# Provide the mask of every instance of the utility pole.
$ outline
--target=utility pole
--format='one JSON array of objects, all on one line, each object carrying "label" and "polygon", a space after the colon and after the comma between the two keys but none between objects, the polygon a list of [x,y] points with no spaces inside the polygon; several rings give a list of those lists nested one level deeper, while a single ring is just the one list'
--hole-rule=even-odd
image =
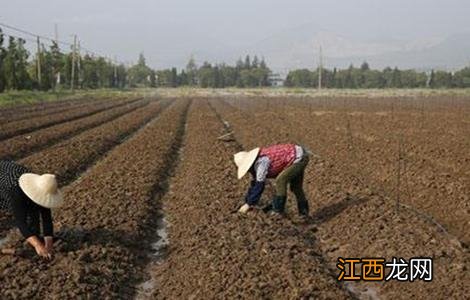
[{"label": "utility pole", "polygon": [[72,56],[72,60],[71,83],[71,89],[73,92],[74,88],[75,72],[75,66],[77,42],[77,37],[75,34],[74,36],[73,51]]},{"label": "utility pole", "polygon": [[[59,40],[58,29],[58,25],[56,22],[54,25],[55,37],[55,41],[58,48],[59,46]],[[60,85],[61,81],[61,76],[60,69],[58,69],[54,71],[58,72],[54,75],[56,75],[56,84],[54,86],[54,90],[57,84]]]},{"label": "utility pole", "polygon": [[318,75],[318,90],[321,90],[322,88],[322,75],[323,63],[322,52],[322,48],[320,45],[319,58]]},{"label": "utility pole", "polygon": [[37,72],[37,76],[39,87],[40,88],[42,87],[41,69],[41,54],[40,43],[40,39],[38,35],[37,38]]},{"label": "utility pole", "polygon": [[115,88],[118,87],[117,72],[117,59],[115,55],[114,58],[114,63],[113,61],[114,69],[114,84],[113,84]]},{"label": "utility pole", "polygon": [[78,88],[81,88],[82,80],[81,63],[81,50],[80,41],[78,41],[78,50],[77,65],[78,77],[77,75],[78,81]]}]

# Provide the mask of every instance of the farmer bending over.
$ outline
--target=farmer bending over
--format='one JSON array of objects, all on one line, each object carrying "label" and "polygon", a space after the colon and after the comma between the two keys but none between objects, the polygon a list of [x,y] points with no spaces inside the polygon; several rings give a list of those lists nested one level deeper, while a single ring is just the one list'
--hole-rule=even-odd
[{"label": "farmer bending over", "polygon": [[287,184],[290,184],[290,189],[296,196],[299,215],[308,216],[309,210],[309,206],[303,190],[303,184],[304,172],[309,160],[309,152],[301,146],[293,144],[281,144],[271,146],[264,148],[256,148],[248,152],[244,151],[234,154],[234,161],[238,168],[238,178],[240,179],[249,171],[252,175],[252,181],[245,199],[245,203],[238,212],[245,213],[257,204],[265,187],[266,178],[275,178],[276,194],[271,205],[265,208],[265,212],[271,210],[277,213],[283,213],[285,206],[287,195]]},{"label": "farmer bending over", "polygon": [[[38,175],[30,173],[28,169],[12,161],[0,160],[0,208],[12,211],[16,225],[24,237],[35,249],[38,255],[50,260],[53,246],[53,226],[51,212],[51,208],[59,207],[63,201],[62,194],[58,189],[58,185],[55,176],[50,174]],[[40,220],[41,218],[44,238],[44,244],[39,237],[40,231]]]}]

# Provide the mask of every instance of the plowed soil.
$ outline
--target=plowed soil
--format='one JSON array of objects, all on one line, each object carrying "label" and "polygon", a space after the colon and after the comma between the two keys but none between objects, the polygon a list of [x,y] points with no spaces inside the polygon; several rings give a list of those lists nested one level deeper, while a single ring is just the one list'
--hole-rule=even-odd
[{"label": "plowed soil", "polygon": [[[33,298],[78,299],[347,299],[464,299],[470,295],[469,249],[470,201],[470,156],[470,100],[464,96],[391,98],[268,98],[258,97],[139,100],[133,99],[100,99],[96,102],[50,105],[50,120],[44,115],[37,115],[30,125],[25,121],[15,121],[21,130],[7,129],[11,138],[0,143],[0,154],[16,158],[37,172],[56,172],[65,191],[66,207],[53,212],[57,239],[53,260],[49,262],[39,259],[32,248],[24,244],[15,229],[8,233],[8,245],[16,248],[16,254],[0,256],[0,294],[3,299]],[[305,220],[298,217],[293,195],[289,194],[286,217],[277,217],[254,210],[243,216],[237,213],[249,184],[249,177],[238,181],[232,155],[239,150],[283,142],[294,142],[304,145],[314,153],[306,172],[304,185],[311,209],[311,217]],[[338,257],[382,257],[389,261],[393,258],[431,257],[433,261],[433,282],[338,282]],[[168,245],[155,252],[156,230],[163,215],[168,222]],[[7,213],[0,215],[0,235],[4,236],[11,226]],[[268,203],[273,193],[273,185],[269,183],[261,200],[262,204]],[[20,107],[17,112],[32,114],[28,107]],[[143,281],[148,282],[145,290],[140,288]]]},{"label": "plowed soil", "polygon": [[86,130],[113,120],[127,113],[131,112],[144,105],[148,104],[148,102],[143,100],[133,102],[123,102],[121,106],[114,107],[87,117],[65,123],[66,124],[60,124],[13,137],[4,141],[0,142],[0,159],[17,159],[30,153],[33,151],[38,151],[53,144],[57,141],[63,140],[69,138]]},{"label": "plowed soil", "polygon": [[65,112],[58,112],[43,116],[37,116],[4,124],[0,128],[0,140],[6,139],[15,136],[57,124],[85,117],[121,104],[122,101],[131,101],[129,100],[98,100],[77,107],[73,107]]},{"label": "plowed soil", "polygon": [[2,296],[6,298],[28,298],[32,297],[61,299],[72,298],[130,298],[134,291],[133,287],[139,278],[139,271],[145,261],[142,254],[149,247],[144,238],[149,225],[153,222],[155,207],[151,200],[159,181],[166,176],[165,169],[177,147],[175,143],[182,134],[185,114],[188,105],[188,101],[179,101],[163,112],[161,116],[124,143],[117,147],[78,180],[65,189],[65,197],[69,199],[64,208],[55,214],[59,240],[53,260],[47,263],[39,259],[27,248],[16,242],[19,254],[13,257],[4,256],[0,259]]}]

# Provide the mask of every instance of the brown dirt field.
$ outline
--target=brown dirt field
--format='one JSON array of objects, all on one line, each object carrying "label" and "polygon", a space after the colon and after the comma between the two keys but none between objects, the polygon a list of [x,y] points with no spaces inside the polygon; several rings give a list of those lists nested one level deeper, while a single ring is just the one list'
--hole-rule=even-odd
[{"label": "brown dirt field", "polygon": [[28,103],[20,104],[13,104],[4,106],[0,106],[0,120],[9,120],[10,118],[14,119],[25,114],[25,115],[32,114],[51,109],[53,110],[70,106],[78,105],[85,102],[91,101],[95,101],[96,97],[89,96],[91,97],[82,97],[74,99],[66,99],[54,101],[38,102],[32,104]]},{"label": "brown dirt field", "polygon": [[300,233],[305,224],[294,224],[286,220],[278,220],[267,217],[263,212],[245,217],[236,213],[245,189],[245,183],[237,182],[231,158],[238,145],[217,141],[217,137],[224,133],[224,126],[205,101],[199,100],[194,104],[189,116],[187,133],[180,163],[171,182],[170,192],[162,199],[164,211],[170,224],[169,231],[170,243],[167,256],[162,265],[154,270],[156,281],[154,299],[206,299],[237,298],[258,299],[283,298],[287,295],[292,299],[304,297],[339,299],[348,298],[348,293],[337,284],[334,278],[324,266],[315,246],[316,242],[313,232]]},{"label": "brown dirt field", "polygon": [[[98,99],[93,97],[86,97],[88,98],[83,98],[71,100],[63,100],[41,103],[33,104],[29,104],[25,106],[20,106],[16,105],[12,107],[1,109],[0,107],[0,123],[5,124],[11,122],[29,118],[37,117],[60,112],[63,112],[72,108],[82,107],[88,103],[92,102],[96,102]],[[98,98],[101,100],[104,98]]]},{"label": "brown dirt field", "polygon": [[[152,228],[156,207],[152,197],[161,187],[157,185],[167,176],[166,169],[178,147],[177,139],[182,136],[185,114],[188,102],[183,100],[176,103],[162,113],[160,117],[153,121],[124,143],[117,147],[79,179],[65,189],[66,203],[64,208],[55,213],[60,240],[57,246],[53,261],[48,263],[36,258],[30,250],[24,248],[21,254],[13,257],[0,257],[0,288],[4,298],[26,298],[33,297],[60,299],[71,298],[130,299],[135,292],[134,286],[139,277],[139,269],[144,267],[145,259],[142,253],[151,246],[145,240],[145,236]],[[132,160],[128,158],[136,153]]]},{"label": "brown dirt field", "polygon": [[39,151],[61,140],[69,138],[84,131],[113,120],[127,113],[129,113],[149,103],[145,100],[133,102],[124,102],[120,105],[113,107],[101,112],[77,120],[56,125],[14,137],[0,142],[0,159],[10,159],[15,160],[24,156],[30,154],[34,151]]},{"label": "brown dirt field", "polygon": [[[220,110],[227,111],[224,117],[234,126],[237,137],[251,148],[257,143],[268,144],[292,140],[299,136],[303,137],[303,143],[320,154],[321,158],[311,169],[306,178],[306,187],[310,196],[311,206],[317,209],[314,214],[318,224],[318,234],[323,254],[334,269],[338,257],[386,257],[389,261],[394,255],[406,258],[421,256],[429,256],[434,258],[434,279],[431,284],[427,283],[402,284],[394,282],[388,282],[382,285],[376,284],[353,286],[358,297],[367,298],[368,293],[376,293],[383,298],[409,297],[440,298],[445,297],[460,298],[467,294],[469,278],[465,272],[469,262],[468,249],[461,246],[456,238],[446,235],[435,225],[413,211],[403,209],[397,215],[393,199],[383,197],[379,191],[375,192],[373,186],[361,186],[361,182],[356,179],[357,172],[352,171],[350,166],[340,161],[344,157],[341,153],[343,147],[334,144],[341,138],[334,136],[335,128],[325,122],[310,122],[302,115],[296,119],[303,122],[295,122],[291,119],[284,119],[280,122],[272,122],[272,116],[263,118],[260,114],[252,115],[218,103]],[[305,133],[312,129],[312,125],[318,131],[306,138]]]},{"label": "brown dirt field", "polygon": [[[468,98],[432,99],[412,99],[397,101],[387,117],[378,116],[372,112],[388,109],[391,99],[385,99],[380,102],[368,100],[356,100],[352,103],[315,103],[310,107],[301,102],[298,107],[292,108],[286,107],[284,111],[270,110],[262,112],[258,109],[250,107],[251,111],[258,117],[272,118],[275,114],[291,126],[301,128],[290,135],[298,142],[307,142],[324,155],[333,155],[332,160],[347,166],[361,183],[372,186],[377,190],[383,191],[392,198],[397,198],[396,180],[398,149],[398,140],[402,140],[402,150],[400,198],[401,202],[414,207],[434,218],[445,226],[447,230],[466,244],[470,244],[470,233],[467,229],[470,216],[470,159],[468,152],[470,145],[470,126],[462,122],[466,117],[465,112],[470,112]],[[312,116],[310,112],[316,109],[323,109],[327,104],[330,111],[337,111],[327,116]],[[364,112],[359,118],[347,117],[346,112],[360,109]],[[337,151],[333,153],[328,147],[334,147]]]},{"label": "brown dirt field", "polygon": [[[19,161],[21,163],[31,168],[38,173],[50,172],[56,174],[61,185],[69,183],[76,178],[91,165],[115,146],[123,142],[123,140],[143,126],[152,119],[156,117],[162,109],[168,105],[168,101],[164,100],[163,107],[161,102],[152,102],[151,104],[128,113],[116,119],[64,141],[31,155]],[[12,219],[9,213],[1,211],[0,214],[0,234],[4,235],[7,230],[12,227]],[[45,131],[44,136],[49,136],[51,132]],[[67,127],[69,123],[61,125]],[[40,135],[37,139],[41,140]]]},{"label": "brown dirt field", "polygon": [[122,101],[135,101],[134,100],[98,100],[94,102],[68,110],[65,112],[61,112],[45,116],[41,116],[30,118],[29,119],[16,121],[4,124],[0,127],[0,140],[2,140],[18,135],[41,129],[46,127],[73,120],[89,116],[99,112],[121,104]]},{"label": "brown dirt field", "polygon": [[[464,96],[399,97],[367,98],[355,97],[319,98],[227,97],[219,98],[165,99],[137,107],[139,102],[106,109],[98,113],[35,131],[36,148],[22,144],[20,136],[10,141],[18,142],[16,151],[33,151],[32,155],[20,161],[41,173],[45,170],[58,173],[66,196],[65,208],[54,212],[57,241],[54,258],[51,262],[42,261],[12,230],[9,245],[17,248],[17,254],[0,256],[0,294],[3,299],[31,298],[78,299],[218,299],[222,298],[261,299],[465,299],[470,293],[470,262],[468,226],[470,221],[470,157],[470,100]],[[304,186],[312,210],[309,221],[298,218],[293,195],[289,194],[286,217],[274,217],[256,209],[243,216],[237,213],[248,187],[249,176],[238,182],[232,155],[239,150],[283,142],[294,142],[304,145],[315,153],[307,169]],[[389,262],[394,257],[410,258],[423,256],[433,258],[433,282],[338,282],[338,257],[383,257]],[[155,253],[157,234],[163,215],[168,222],[169,244]],[[262,204],[269,202],[274,187],[269,183],[261,200]],[[9,225],[7,215],[0,214],[0,235]],[[216,138],[233,131],[233,138],[223,141]],[[152,282],[143,290],[141,283]]]},{"label": "brown dirt field", "polygon": [[154,102],[147,107],[143,107],[109,122],[80,134],[72,138],[59,143],[20,160],[21,163],[30,168],[33,172],[42,173],[46,171],[57,175],[60,185],[69,183],[76,178],[76,175],[86,170],[89,165],[99,158],[110,149],[121,143],[131,134],[157,116],[160,111],[168,104],[166,103]]}]

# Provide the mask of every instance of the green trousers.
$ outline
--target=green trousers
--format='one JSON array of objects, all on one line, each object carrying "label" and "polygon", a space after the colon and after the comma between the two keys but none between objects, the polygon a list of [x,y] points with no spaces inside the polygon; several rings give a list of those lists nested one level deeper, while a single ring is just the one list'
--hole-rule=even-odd
[{"label": "green trousers", "polygon": [[[276,196],[279,198],[286,199],[287,193],[287,186],[289,183],[291,191],[292,191],[296,197],[298,207],[300,212],[308,212],[308,202],[305,195],[303,188],[303,184],[305,169],[309,162],[309,155],[305,154],[303,158],[298,162],[293,164],[281,172],[277,177],[275,181],[276,185]],[[283,211],[283,204],[281,204],[281,208]]]}]

